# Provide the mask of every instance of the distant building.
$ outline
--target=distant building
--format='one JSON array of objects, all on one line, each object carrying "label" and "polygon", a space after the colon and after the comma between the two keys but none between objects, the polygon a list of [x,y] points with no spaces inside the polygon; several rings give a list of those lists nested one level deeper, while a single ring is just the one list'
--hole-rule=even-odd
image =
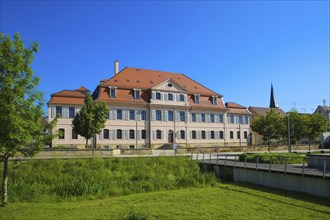
[{"label": "distant building", "polygon": [[315,111],[314,113],[318,113],[322,115],[327,121],[328,123],[328,127],[327,132],[322,133],[320,139],[321,143],[321,147],[324,148],[330,148],[330,106],[318,106]]},{"label": "distant building", "polygon": [[[183,74],[127,67],[119,71],[119,61],[115,61],[115,75],[107,80],[102,80],[93,93],[94,100],[107,102],[109,109],[108,119],[104,128],[95,140],[98,148],[156,148],[168,145],[177,144],[181,147],[203,147],[233,145],[247,145],[250,134],[251,113],[246,108],[235,103],[223,103],[222,95],[216,93]],[[75,90],[65,90],[52,94],[48,103],[49,121],[57,115],[63,116],[58,121],[56,130],[63,134],[53,140],[53,146],[70,146],[83,147],[86,140],[72,131],[72,120],[76,114],[82,107],[87,89],[83,87]]]}]

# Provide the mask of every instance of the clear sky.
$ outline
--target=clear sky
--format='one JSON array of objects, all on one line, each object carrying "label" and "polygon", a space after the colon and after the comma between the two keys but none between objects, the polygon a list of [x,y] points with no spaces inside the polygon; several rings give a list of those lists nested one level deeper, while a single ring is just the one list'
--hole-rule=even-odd
[{"label": "clear sky", "polygon": [[271,81],[273,83],[278,106],[287,111],[294,107],[301,112],[313,112],[318,105],[323,105],[323,99],[329,105],[330,94],[329,45],[329,1],[182,1],[30,1],[0,0],[1,4],[0,28],[3,33],[12,35],[18,31],[27,45],[32,41],[39,42],[40,52],[36,55],[33,67],[35,73],[41,77],[40,90],[45,91],[45,101],[49,100],[51,94],[64,89],[74,89],[83,86],[93,91],[101,79],[113,77],[114,61],[119,60],[121,69],[127,66],[182,73],[223,96],[224,102],[235,102],[244,106],[269,107]]}]

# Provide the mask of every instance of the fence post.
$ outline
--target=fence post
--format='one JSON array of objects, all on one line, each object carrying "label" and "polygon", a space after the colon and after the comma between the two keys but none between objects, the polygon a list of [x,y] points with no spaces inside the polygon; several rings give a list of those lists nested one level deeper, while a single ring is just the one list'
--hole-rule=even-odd
[{"label": "fence post", "polygon": [[324,167],[323,172],[323,178],[325,178],[326,170],[326,158],[324,158],[324,160],[323,167],[324,165],[323,169]]},{"label": "fence post", "polygon": [[196,160],[198,160],[198,153],[197,151]]},{"label": "fence post", "polygon": [[272,157],[270,157],[269,171],[270,172],[271,172],[272,162]]},{"label": "fence post", "polygon": [[246,169],[247,156],[246,158],[245,156],[244,169]]},{"label": "fence post", "polygon": [[204,156],[205,154],[203,153],[202,161],[204,164]]},{"label": "fence post", "polygon": [[211,164],[211,152],[209,155],[209,164]]},{"label": "fence post", "polygon": [[224,164],[226,167],[227,157],[227,153],[225,156],[225,164]]},{"label": "fence post", "polygon": [[191,160],[193,160],[193,153],[191,153]]},{"label": "fence post", "polygon": [[305,162],[305,158],[303,156],[303,161],[302,174],[304,176]]},{"label": "fence post", "polygon": [[287,157],[285,157],[285,162],[284,171],[285,175],[287,171]]},{"label": "fence post", "polygon": [[219,163],[219,154],[217,154],[217,166]]},{"label": "fence post", "polygon": [[256,170],[258,170],[258,168],[259,156],[257,157]]},{"label": "fence post", "polygon": [[236,154],[234,157],[234,167],[235,169],[236,161]]}]

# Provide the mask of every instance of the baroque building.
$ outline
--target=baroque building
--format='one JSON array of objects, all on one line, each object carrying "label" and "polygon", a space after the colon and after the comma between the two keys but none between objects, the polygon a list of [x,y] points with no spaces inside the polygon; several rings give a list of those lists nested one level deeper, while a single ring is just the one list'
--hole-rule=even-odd
[{"label": "baroque building", "polygon": [[[224,103],[222,95],[216,93],[183,74],[127,67],[119,71],[119,63],[115,60],[115,73],[113,77],[107,80],[101,80],[92,95],[95,101],[105,101],[109,109],[105,126],[100,134],[96,135],[94,142],[98,148],[156,148],[167,145],[177,144],[181,147],[203,147],[236,146],[246,146],[249,142],[251,134],[250,130],[251,114],[247,108],[235,103]],[[52,94],[48,106],[49,122],[57,115],[62,116],[58,120],[56,130],[60,132],[59,137],[53,140],[52,146],[70,146],[84,148],[85,139],[72,131],[72,120],[77,112],[82,108],[87,89],[82,87],[75,90],[65,90]]]}]

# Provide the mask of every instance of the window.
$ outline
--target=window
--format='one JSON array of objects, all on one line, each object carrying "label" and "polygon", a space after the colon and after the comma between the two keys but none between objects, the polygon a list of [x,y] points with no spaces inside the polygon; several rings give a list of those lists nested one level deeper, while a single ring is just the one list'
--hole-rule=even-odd
[{"label": "window", "polygon": [[62,106],[56,106],[56,116],[61,117],[62,117]]},{"label": "window", "polygon": [[179,99],[180,101],[184,101],[184,95],[182,94],[180,94]]},{"label": "window", "polygon": [[156,100],[161,100],[161,93],[160,92],[156,92]]},{"label": "window", "polygon": [[146,139],[146,130],[142,130],[141,133],[141,137],[142,139]]},{"label": "window", "polygon": [[134,98],[135,100],[139,100],[140,98],[140,91],[142,90],[138,89],[134,89]]},{"label": "window", "polygon": [[249,124],[250,120],[249,116],[245,116],[245,124]]},{"label": "window", "polygon": [[185,121],[185,112],[184,111],[180,111],[180,121]]},{"label": "window", "polygon": [[76,132],[74,132],[73,128],[72,131],[72,139],[78,139],[78,136]]},{"label": "window", "polygon": [[121,129],[117,129],[117,139],[122,139],[122,130]]},{"label": "window", "polygon": [[201,132],[201,136],[203,136],[200,138],[205,139],[206,139],[206,132],[204,130]]},{"label": "window", "polygon": [[180,132],[180,139],[185,139],[185,132],[186,131],[182,130]]},{"label": "window", "polygon": [[199,99],[200,95],[198,94],[194,94],[194,101],[197,105],[198,104],[200,103]]},{"label": "window", "polygon": [[244,139],[248,139],[247,138],[248,134],[247,136],[247,131],[244,131]]},{"label": "window", "polygon": [[235,122],[234,117],[235,116],[231,115],[229,117],[229,124],[234,124]]},{"label": "window", "polygon": [[230,139],[233,139],[234,138],[233,131],[230,131]]},{"label": "window", "polygon": [[173,94],[172,93],[168,93],[168,99],[169,101],[173,101]]},{"label": "window", "polygon": [[212,96],[212,103],[213,105],[217,105],[217,97],[216,96]]},{"label": "window", "polygon": [[146,120],[146,110],[141,110],[141,120]]},{"label": "window", "polygon": [[161,135],[162,136],[161,134],[161,130],[157,130],[156,133],[156,138],[158,139],[162,139]]},{"label": "window", "polygon": [[196,113],[192,113],[191,118],[192,122],[196,122]]},{"label": "window", "polygon": [[210,122],[213,123],[215,122],[215,118],[214,114],[210,114]]},{"label": "window", "polygon": [[114,87],[109,87],[110,92],[109,90],[110,99],[111,98],[116,98],[116,88]]},{"label": "window", "polygon": [[223,131],[220,131],[220,139],[223,139],[224,137],[224,135]]},{"label": "window", "polygon": [[218,116],[218,121],[219,123],[223,123],[223,115],[221,114],[219,115]]},{"label": "window", "polygon": [[157,121],[161,121],[162,113],[161,115],[161,110],[156,110],[156,119]]},{"label": "window", "polygon": [[135,131],[132,129],[130,129],[129,132],[129,138],[131,139],[135,139]]},{"label": "window", "polygon": [[104,129],[103,132],[103,139],[109,139],[109,130],[108,129]]},{"label": "window", "polygon": [[213,131],[210,132],[211,136],[211,139],[215,139],[215,132]]},{"label": "window", "polygon": [[65,129],[61,128],[58,130],[59,139],[65,139]]},{"label": "window", "polygon": [[123,114],[122,109],[117,109],[117,119],[123,119]]},{"label": "window", "polygon": [[237,131],[237,139],[240,139],[240,131]]},{"label": "window", "polygon": [[238,118],[237,123],[239,124],[243,124],[243,116],[239,115],[241,116],[237,116],[237,120]]},{"label": "window", "polygon": [[168,111],[168,121],[173,121],[174,120],[173,115],[173,111]]},{"label": "window", "polygon": [[73,107],[69,107],[69,118],[74,118],[75,116],[75,108]]},{"label": "window", "polygon": [[129,110],[129,119],[131,120],[135,120],[135,110]]},{"label": "window", "polygon": [[205,118],[205,114],[201,114],[201,122],[205,122],[206,121]]},{"label": "window", "polygon": [[196,131],[194,129],[192,132],[192,139],[196,139]]}]

